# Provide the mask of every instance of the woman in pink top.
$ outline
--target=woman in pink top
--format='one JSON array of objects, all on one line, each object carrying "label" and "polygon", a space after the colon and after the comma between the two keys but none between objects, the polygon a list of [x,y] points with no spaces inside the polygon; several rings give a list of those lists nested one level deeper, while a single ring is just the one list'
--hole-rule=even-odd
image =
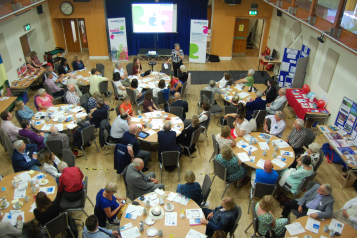
[{"label": "woman in pink top", "polygon": [[47,110],[49,107],[53,106],[53,104],[52,102],[54,101],[53,97],[46,93],[45,89],[42,88],[38,90],[38,97],[36,99],[36,103],[39,110],[39,111],[43,110]]}]

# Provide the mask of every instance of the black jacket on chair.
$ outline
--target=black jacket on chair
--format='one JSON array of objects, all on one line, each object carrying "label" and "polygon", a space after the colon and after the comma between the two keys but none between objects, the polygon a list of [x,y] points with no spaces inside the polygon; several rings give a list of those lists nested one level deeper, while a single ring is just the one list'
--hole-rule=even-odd
[{"label": "black jacket on chair", "polygon": [[[277,94],[276,88],[275,86],[272,86],[271,85],[270,90],[268,86],[266,90],[265,89],[266,97],[266,103],[270,103],[274,101],[278,95]],[[269,91],[267,90],[269,89]]]},{"label": "black jacket on chair", "polygon": [[101,121],[100,126],[99,135],[99,139],[100,147],[103,147],[105,145],[104,134],[104,129],[107,129],[110,134],[111,128],[111,126],[109,122],[105,119]]},{"label": "black jacket on chair", "polygon": [[187,101],[179,100],[176,101],[171,104],[171,106],[178,106],[183,108],[184,109],[183,112],[183,116],[182,120],[185,120],[186,118],[186,112],[188,112],[188,105]]}]

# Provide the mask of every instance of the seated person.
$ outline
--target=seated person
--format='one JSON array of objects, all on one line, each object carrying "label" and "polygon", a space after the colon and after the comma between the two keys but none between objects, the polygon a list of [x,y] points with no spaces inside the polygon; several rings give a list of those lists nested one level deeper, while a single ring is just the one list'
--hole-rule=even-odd
[{"label": "seated person", "polygon": [[148,89],[145,94],[144,98],[143,107],[143,113],[151,112],[156,111],[158,111],[159,110],[155,104],[154,103],[152,99],[153,98],[152,91],[151,89]]},{"label": "seated person", "polygon": [[81,105],[80,102],[80,98],[78,94],[76,93],[76,89],[74,85],[70,84],[72,85],[68,85],[68,91],[67,91],[65,96],[67,101],[70,104],[74,104],[72,105],[77,106]]},{"label": "seated person", "polygon": [[108,111],[109,110],[109,106],[105,104],[103,99],[101,98],[100,97],[97,101],[97,108],[92,109],[89,115],[88,116],[90,119],[90,124],[96,125],[94,126],[97,128],[99,128],[102,120],[107,119]]},{"label": "seated person", "polygon": [[[181,158],[182,152],[181,146],[177,146],[176,141],[176,132],[171,130],[171,123],[166,121],[163,127],[163,131],[158,131],[157,133],[159,146],[158,155],[159,162],[162,163],[161,152],[170,151],[179,151]],[[173,168],[166,168],[169,166],[165,166],[166,171],[167,170],[174,170],[177,166],[173,166]]]},{"label": "seated person", "polygon": [[[204,126],[205,128],[207,121],[211,115],[210,110],[210,104],[203,103],[201,106],[201,108],[204,110],[200,113],[199,118],[199,122],[203,128]],[[186,127],[190,125],[191,121],[191,119],[185,119],[184,122],[184,127]]]},{"label": "seated person", "polygon": [[77,122],[78,128],[74,131],[73,136],[73,145],[79,148],[81,148],[82,144],[82,130],[90,126],[90,124],[86,121],[80,118],[78,118],[76,122]]},{"label": "seated person", "polygon": [[[296,193],[299,186],[302,182],[302,180],[308,176],[309,176],[314,172],[313,167],[311,164],[311,158],[308,156],[303,156],[299,161],[296,169],[292,168],[288,169],[285,169],[281,175],[283,175],[282,176],[279,182],[280,186],[283,187],[285,183],[286,183],[291,186],[290,190],[293,194]],[[289,174],[284,174],[287,173]]]},{"label": "seated person", "polygon": [[35,144],[25,144],[22,140],[18,140],[14,142],[14,150],[12,156],[12,163],[13,169],[15,173],[23,171],[27,171],[31,170],[40,171],[39,166],[42,166],[40,162],[37,159],[37,148]]},{"label": "seated person", "polygon": [[201,219],[200,222],[202,224],[206,224],[206,230],[205,234],[209,236],[212,236],[215,231],[218,230],[223,230],[227,234],[231,229],[235,223],[236,220],[238,216],[238,209],[236,204],[235,203],[233,198],[229,197],[224,199],[223,199],[221,203],[221,206],[217,207],[213,210],[206,208],[202,208],[202,210],[205,216],[205,219]]},{"label": "seated person", "polygon": [[49,108],[53,106],[53,102],[54,100],[52,96],[46,93],[45,89],[41,88],[38,91],[38,96],[35,100],[35,102],[37,106],[39,111],[43,110],[47,110]]},{"label": "seated person", "polygon": [[31,128],[30,121],[26,119],[21,122],[21,127],[24,129],[19,130],[19,135],[22,136],[29,138],[31,143],[34,144],[36,144],[37,148],[38,151],[42,150],[45,146],[45,140],[46,142],[45,134],[44,132],[36,133],[31,130]]},{"label": "seated person", "polygon": [[68,136],[68,135],[64,133],[60,133],[58,132],[58,128],[54,126],[52,126],[50,130],[51,134],[48,135],[46,139],[46,141],[57,140],[62,140],[65,149],[69,149],[71,144],[71,140]]},{"label": "seated person", "polygon": [[59,215],[60,215],[60,209],[57,198],[53,201],[50,200],[44,192],[41,191],[36,194],[35,204],[36,202],[36,207],[33,212],[34,216],[39,223],[39,227],[41,234],[45,235],[47,238],[47,229],[43,226],[47,223],[55,218]]},{"label": "seated person", "polygon": [[212,238],[227,238],[227,237],[226,233],[222,230],[216,230],[213,235]]},{"label": "seated person", "polygon": [[144,96],[146,92],[144,91],[143,93],[142,88],[140,92],[139,90],[138,81],[137,79],[133,79],[131,82],[131,84],[129,88],[130,89],[136,92],[137,100],[138,101],[140,101],[144,99]]},{"label": "seated person", "polygon": [[139,57],[134,57],[133,64],[133,75],[135,75],[139,73],[141,73],[142,69],[142,65],[141,65]]},{"label": "seated person", "polygon": [[261,98],[263,95],[261,91],[257,91],[256,94],[256,98],[254,101],[251,99],[247,102],[245,106],[246,112],[246,119],[249,120],[253,118],[253,114],[255,110],[265,110],[266,106],[266,101]]},{"label": "seated person", "polygon": [[276,99],[277,95],[275,84],[275,82],[273,78],[269,78],[267,82],[267,89],[263,92],[263,95],[267,96],[266,97],[266,103],[270,103],[274,101]]},{"label": "seated person", "polygon": [[63,58],[60,63],[60,64],[58,68],[58,73],[59,75],[64,74],[71,73],[71,69],[70,66],[69,66],[66,58]]},{"label": "seated person", "polygon": [[285,88],[281,88],[278,92],[278,97],[271,103],[267,103],[267,105],[266,109],[268,114],[273,115],[275,114],[275,111],[282,111],[286,101],[287,101],[287,99],[285,95],[286,94],[286,90]]},{"label": "seated person", "polygon": [[[174,101],[171,105],[171,106],[175,106],[182,107],[183,109],[183,117],[180,119],[184,121],[186,118],[186,114],[188,111],[188,105],[187,101],[185,101],[181,100],[181,94],[178,92],[177,91],[174,95]],[[167,107],[165,107],[165,112],[169,112],[169,108]]]},{"label": "seated person", "polygon": [[223,117],[226,119],[229,117],[237,118],[236,119],[234,123],[233,122],[234,129],[231,129],[231,134],[234,139],[238,137],[242,137],[246,134],[252,133],[251,132],[251,128],[249,122],[244,118],[244,114],[243,113],[239,113],[237,114],[233,113],[231,114],[227,114]]},{"label": "seated person", "polygon": [[238,102],[240,101],[240,98],[238,94],[236,95],[234,95],[231,101],[230,107],[231,106],[237,108],[238,108],[238,112],[244,111],[245,110],[244,108],[244,104],[242,102]]},{"label": "seated person", "polygon": [[128,77],[128,73],[123,69],[120,62],[116,62],[115,64],[115,68],[113,72],[113,81],[121,81],[122,85],[126,87],[129,87],[130,85],[130,81]]},{"label": "seated person", "polygon": [[[182,88],[183,84],[187,81],[187,71],[186,66],[182,65],[180,67],[180,71],[185,70],[186,72],[182,74],[181,73],[179,78],[174,77],[172,78],[178,80],[170,90],[170,94],[174,95],[177,92],[181,93]],[[181,80],[186,80],[184,81]]]},{"label": "seated person", "polygon": [[218,144],[220,149],[222,149],[223,146],[227,145],[232,147],[236,146],[236,142],[233,137],[232,138],[230,127],[226,125],[227,126],[223,126],[221,133],[217,134],[215,138]]},{"label": "seated person", "polygon": [[273,135],[281,138],[283,134],[283,132],[286,126],[286,124],[283,118],[284,115],[282,111],[276,111],[275,115],[269,115],[265,117],[264,125],[264,129],[265,133]]},{"label": "seated person", "polygon": [[197,182],[195,182],[196,178],[194,173],[190,170],[188,170],[185,175],[184,179],[186,182],[186,184],[178,184],[176,192],[182,194],[187,197],[191,198],[194,201],[199,205],[203,202],[203,198],[202,191],[200,184]]},{"label": "seated person", "polygon": [[222,89],[228,87],[231,80],[231,77],[229,73],[224,73],[223,78],[221,80],[216,83],[216,87],[220,89]]},{"label": "seated person", "polygon": [[274,185],[278,181],[279,175],[274,169],[273,171],[273,165],[271,161],[269,160],[265,160],[264,165],[264,169],[262,169],[252,170],[251,175],[251,184],[253,188],[257,182],[261,183],[270,184]]},{"label": "seated person", "polygon": [[49,71],[47,71],[46,74],[47,78],[46,78],[44,83],[47,85],[53,96],[57,97],[58,96],[63,96],[64,94],[64,93],[63,89],[56,85],[53,80],[53,73]]},{"label": "seated person", "polygon": [[121,143],[122,139],[123,136],[126,131],[129,131],[129,127],[131,124],[131,117],[125,112],[123,112],[115,119],[111,127],[110,134],[111,137],[113,142],[116,143]]},{"label": "seated person", "polygon": [[77,201],[82,198],[82,194],[81,192],[83,189],[83,179],[84,175],[78,167],[68,167],[67,163],[63,162],[62,162],[58,164],[58,169],[60,173],[62,173],[59,179],[58,194],[60,198],[63,194],[63,196],[66,200],[71,201]]},{"label": "seated person", "polygon": [[25,59],[26,63],[26,66],[28,70],[35,71],[35,68],[39,68],[40,67],[35,67],[35,64],[32,62],[30,57],[26,57]]},{"label": "seated person", "polygon": [[0,223],[1,237],[7,238],[16,237],[21,237],[22,233],[23,234],[25,238],[27,236],[26,232],[24,235],[23,232],[23,223],[22,219],[23,219],[22,215],[17,216],[16,221],[16,225],[14,226],[10,223],[12,222],[2,222],[4,216],[5,216],[4,212],[2,216],[0,213]]},{"label": "seated person", "polygon": [[207,91],[211,91],[212,93],[212,95],[211,100],[210,98],[212,104],[216,104],[215,99],[214,101],[215,94],[216,94],[220,95],[221,93],[221,89],[217,87],[215,82],[214,80],[210,80],[209,85],[210,86],[205,87],[204,90]]},{"label": "seated person", "polygon": [[165,80],[161,79],[158,84],[158,87],[155,87],[153,90],[153,97],[159,97],[158,93],[161,91],[166,102],[167,100],[168,102],[169,96],[169,91],[171,91],[167,88],[165,88],[166,86]]},{"label": "seated person", "polygon": [[292,130],[289,134],[286,141],[293,149],[295,153],[295,155],[298,155],[303,153],[303,146],[307,135],[306,131],[304,127],[304,121],[301,119],[296,119],[293,125],[293,129]]},{"label": "seated person", "polygon": [[78,55],[74,55],[74,61],[72,62],[73,68],[74,71],[78,70],[82,70],[86,68],[85,67],[82,61]]},{"label": "seated person", "polygon": [[[188,74],[187,67],[185,65],[181,65],[179,69],[180,69],[180,73],[178,79],[184,83],[188,80]],[[175,77],[174,75],[173,77]]]},{"label": "seated person", "polygon": [[337,211],[333,212],[332,218],[334,218],[345,223],[350,226],[354,227],[355,230],[357,230],[357,215],[356,211],[357,205],[357,197],[346,202],[342,209],[341,209]]},{"label": "seated person", "polygon": [[48,173],[49,174],[56,179],[57,183],[59,180],[59,176],[60,178],[61,174],[58,169],[58,166],[61,161],[55,154],[51,152],[47,152],[45,155],[44,163],[43,168],[44,172]]},{"label": "seated person", "polygon": [[67,85],[72,85],[70,84],[74,85],[75,89],[75,92],[79,95],[77,96],[82,96],[85,92],[86,91],[82,89],[81,91],[79,88],[79,86],[83,86],[82,87],[86,86],[86,85],[85,81],[81,78],[77,78],[74,73],[72,73],[67,77],[69,77],[67,81]]},{"label": "seated person", "polygon": [[52,78],[54,84],[61,88],[65,87],[64,83],[63,85],[62,82],[63,78],[64,80],[65,75],[63,74],[58,75],[55,71],[53,67],[54,66],[48,65],[46,67],[46,71],[44,75],[45,81],[48,77],[46,73],[49,72],[49,73],[51,72],[53,77]]},{"label": "seated person", "polygon": [[89,237],[93,238],[112,237],[118,237],[119,234],[118,231],[104,228],[105,227],[99,227],[98,224],[98,220],[96,216],[95,215],[91,215],[86,219],[85,223],[85,227],[83,228],[82,235],[85,238]]},{"label": "seated person", "polygon": [[15,109],[18,116],[23,120],[28,119],[26,120],[31,120],[34,115],[34,112],[25,105],[22,100],[20,100],[15,102]]},{"label": "seated person", "polygon": [[250,69],[248,70],[248,74],[245,78],[241,79],[235,81],[234,84],[242,84],[243,82],[244,86],[253,87],[254,82],[254,78],[253,77],[255,73],[256,72],[252,69]]},{"label": "seated person", "polygon": [[128,194],[128,197],[132,200],[133,200],[147,193],[153,192],[156,188],[165,190],[164,185],[165,184],[158,183],[158,179],[155,179],[155,174],[154,172],[150,172],[146,175],[145,176],[142,172],[143,167],[144,169],[144,162],[143,160],[139,158],[135,158],[131,164],[129,164],[127,168],[125,180],[127,184],[127,188],[130,195],[131,195],[131,199]]},{"label": "seated person", "polygon": [[152,154],[148,151],[142,150],[141,151],[140,144],[137,139],[138,136],[142,130],[142,128],[132,123],[129,127],[129,131],[125,132],[122,138],[122,144],[127,146],[128,152],[132,159],[136,158],[140,158],[144,160],[145,166],[143,169],[143,173],[144,172],[148,171],[147,165],[149,160]]},{"label": "seated person", "polygon": [[116,90],[118,94],[118,95],[123,96],[127,94],[126,92],[126,88],[128,87],[123,86],[122,81],[120,80],[116,81],[113,81],[114,85],[116,86]]},{"label": "seated person", "polygon": [[220,152],[215,158],[215,160],[227,168],[227,180],[231,182],[235,182],[236,187],[240,187],[241,185],[242,180],[246,177],[247,173],[247,172],[246,168],[242,166],[242,161],[241,161],[235,156],[233,151],[231,147],[226,145],[224,146],[223,146]]},{"label": "seated person", "polygon": [[98,92],[94,92],[88,100],[88,111],[90,111],[95,108],[97,108],[97,101],[100,97],[101,99],[101,94]]},{"label": "seated person", "polygon": [[299,213],[298,218],[306,215],[309,208],[312,209],[319,210],[319,212],[313,213],[308,216],[314,219],[322,219],[331,218],[333,211],[333,206],[335,201],[332,192],[332,185],[328,184],[319,185],[321,184],[315,184],[312,188],[305,193],[302,198],[296,199],[285,203],[284,208],[281,214],[283,218],[288,218],[289,213],[293,209],[297,209]]},{"label": "seated person", "polygon": [[16,126],[11,122],[12,116],[12,115],[9,111],[5,110],[6,111],[1,112],[0,116],[2,120],[1,123],[1,127],[8,135],[11,141],[13,141],[13,142],[17,140],[17,135],[19,134],[19,130],[21,130],[22,129]]},{"label": "seated person", "polygon": [[280,218],[276,219],[273,214],[273,212],[275,204],[275,200],[273,196],[271,195],[265,195],[256,205],[255,210],[257,214],[258,222],[259,220],[258,234],[265,236],[268,232],[268,231],[272,230],[278,235],[283,235],[285,231],[285,227],[288,223],[288,219],[286,218]]},{"label": "seated person", "polygon": [[124,113],[125,112],[129,114],[131,116],[136,116],[135,111],[133,111],[131,103],[131,99],[130,96],[126,95],[125,97],[124,95],[123,101],[119,107],[119,109],[120,113]]},{"label": "seated person", "polygon": [[90,94],[93,94],[95,92],[100,92],[99,87],[99,83],[106,81],[109,79],[98,75],[100,74],[95,67],[91,71],[91,75],[89,77],[90,91],[89,89]]},{"label": "seated person", "polygon": [[34,51],[33,50],[30,54],[30,55],[32,62],[38,66],[41,66],[42,64],[39,59],[38,60],[37,53]]},{"label": "seated person", "polygon": [[[118,188],[118,184],[114,183],[115,182],[109,182],[105,187],[105,189],[101,189],[97,194],[96,199],[96,208],[98,208],[102,210],[105,214],[108,221],[109,222],[116,222],[117,215],[119,211],[125,204],[121,203],[122,200],[125,200],[125,198],[115,197],[114,194],[117,193]],[[118,200],[119,204],[117,202]]]},{"label": "seated person", "polygon": [[297,159],[296,162],[298,162],[305,156],[309,156],[311,159],[311,164],[314,168],[316,166],[320,159],[320,154],[319,152],[320,148],[319,144],[315,143],[311,143],[308,147],[308,150]]},{"label": "seated person", "polygon": [[[199,127],[199,119],[197,115],[193,115],[191,121],[190,125],[181,132],[181,133],[176,139],[177,144],[181,144],[185,146],[189,146],[193,132],[197,130]],[[185,149],[183,153],[186,155],[189,155],[195,152],[196,151],[195,144],[194,144],[190,147],[189,152]]]}]

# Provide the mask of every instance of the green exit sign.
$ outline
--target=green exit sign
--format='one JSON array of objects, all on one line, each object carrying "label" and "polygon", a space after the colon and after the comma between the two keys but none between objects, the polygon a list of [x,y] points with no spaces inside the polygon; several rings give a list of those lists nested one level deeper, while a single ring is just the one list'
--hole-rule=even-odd
[{"label": "green exit sign", "polygon": [[258,11],[256,10],[250,10],[249,13],[249,15],[257,15],[258,13]]},{"label": "green exit sign", "polygon": [[24,24],[24,30],[27,31],[31,29],[31,25],[30,24],[26,24],[25,26]]}]

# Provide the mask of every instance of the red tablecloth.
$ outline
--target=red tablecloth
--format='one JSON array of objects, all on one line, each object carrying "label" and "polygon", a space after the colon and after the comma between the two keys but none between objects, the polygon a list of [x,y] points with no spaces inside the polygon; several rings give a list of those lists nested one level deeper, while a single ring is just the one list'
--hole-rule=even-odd
[{"label": "red tablecloth", "polygon": [[[288,101],[288,103],[294,110],[298,118],[303,119],[305,119],[306,113],[312,112],[315,113],[329,113],[326,109],[322,108],[316,108],[318,109],[313,108],[311,104],[309,99],[307,98],[307,94],[301,89],[286,89],[286,97]],[[315,105],[319,101],[315,98],[313,103],[315,103]]]}]

